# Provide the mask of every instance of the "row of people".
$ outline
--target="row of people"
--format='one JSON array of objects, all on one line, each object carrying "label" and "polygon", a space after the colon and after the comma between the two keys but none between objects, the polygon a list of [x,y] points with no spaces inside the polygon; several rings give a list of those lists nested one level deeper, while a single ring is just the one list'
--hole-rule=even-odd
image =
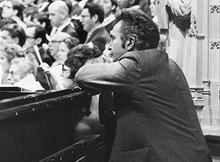
[{"label": "row of people", "polygon": [[[102,52],[105,49],[106,43],[110,41],[109,34],[106,29],[106,26],[114,20],[114,14],[117,8],[117,4],[114,0],[102,2],[107,5],[105,5],[104,9],[94,1],[88,1],[81,10],[79,17],[79,20],[73,21],[70,17],[71,10],[68,4],[64,1],[55,1],[49,4],[47,9],[48,13],[39,13],[36,9],[34,3],[29,3],[24,1],[23,5],[27,7],[22,11],[22,4],[15,0],[6,0],[1,3],[2,11],[2,19],[1,21],[2,25],[0,35],[0,41],[4,44],[15,44],[21,47],[27,59],[34,64],[34,75],[41,83],[45,89],[61,89],[64,87],[59,83],[60,77],[60,68],[66,59],[68,50],[80,43],[87,44],[91,46],[97,46]],[[38,74],[39,66],[45,71],[49,71],[55,78],[59,78],[57,85],[48,85],[48,79],[41,80],[42,76]],[[120,2],[120,7],[129,7],[132,5],[136,5],[138,1],[127,2]],[[1,84],[6,83],[7,81],[6,77],[2,75]],[[6,75],[9,69],[4,72]],[[106,16],[108,20],[104,20]],[[59,70],[59,74],[55,71]],[[49,19],[50,23],[47,23]],[[77,24],[79,28],[76,28]]]}]

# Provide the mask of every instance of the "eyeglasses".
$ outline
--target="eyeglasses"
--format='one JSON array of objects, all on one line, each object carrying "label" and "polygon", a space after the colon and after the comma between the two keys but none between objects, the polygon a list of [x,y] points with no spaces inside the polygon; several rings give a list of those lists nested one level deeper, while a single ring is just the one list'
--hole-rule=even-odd
[{"label": "eyeglasses", "polygon": [[14,9],[13,8],[12,6],[3,5],[2,8]]},{"label": "eyeglasses", "polygon": [[55,40],[51,40],[50,43],[61,43],[62,41]]},{"label": "eyeglasses", "polygon": [[35,37],[31,36],[26,36],[26,39],[35,39]]},{"label": "eyeglasses", "polygon": [[81,18],[84,19],[87,17],[90,17],[90,15],[80,15]]}]

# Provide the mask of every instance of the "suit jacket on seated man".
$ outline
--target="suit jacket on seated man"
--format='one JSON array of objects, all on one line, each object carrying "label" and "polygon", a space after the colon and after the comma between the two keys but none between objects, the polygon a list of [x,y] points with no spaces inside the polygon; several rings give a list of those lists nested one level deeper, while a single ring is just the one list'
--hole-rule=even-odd
[{"label": "suit jacket on seated man", "polygon": [[72,23],[70,18],[69,17],[69,10],[67,4],[63,1],[59,0],[57,1],[53,1],[55,2],[51,3],[48,9],[49,13],[50,16],[49,16],[51,23],[52,27],[53,25],[52,32],[51,30],[50,36],[53,36],[55,33],[60,32],[65,32],[74,37],[78,38],[79,35],[78,34],[73,23]]},{"label": "suit jacket on seated man", "polygon": [[88,32],[87,37],[85,43],[92,43],[98,46],[101,51],[104,51],[106,43],[109,41],[110,41],[110,37],[108,33],[105,28],[100,24],[103,22],[104,18],[104,11],[102,7],[97,4],[96,4],[89,2],[84,6],[84,8],[81,13],[81,17],[80,22],[81,20],[84,30],[86,30]]},{"label": "suit jacket on seated man", "polygon": [[116,119],[116,127],[113,139],[113,145],[109,162],[211,162],[211,156],[203,135],[195,108],[189,88],[183,72],[173,60],[169,59],[168,54],[163,51],[156,49],[159,41],[159,34],[157,26],[148,16],[138,9],[126,9],[117,19],[116,23],[110,33],[111,39],[109,45],[109,49],[112,53],[113,63],[102,63],[86,64],[78,70],[74,78],[80,87],[92,92],[98,92],[102,91],[113,92],[114,105],[116,110],[113,114]]}]

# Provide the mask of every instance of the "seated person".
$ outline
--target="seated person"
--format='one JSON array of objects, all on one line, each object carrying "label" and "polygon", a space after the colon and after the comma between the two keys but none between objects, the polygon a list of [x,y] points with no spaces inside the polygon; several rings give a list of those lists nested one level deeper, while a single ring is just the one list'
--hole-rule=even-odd
[{"label": "seated person", "polygon": [[33,21],[35,16],[38,12],[38,8],[33,6],[31,7],[27,7],[23,10],[22,14],[23,12],[23,20],[26,25],[32,25],[35,23]]},{"label": "seated person", "polygon": [[[55,62],[51,65],[53,66],[61,64],[57,58],[57,54],[59,51],[59,46],[64,39],[72,37],[68,34],[63,32],[60,32],[51,37],[48,46],[49,46],[48,50],[51,56],[55,59]],[[47,75],[44,71],[49,71],[49,65],[47,63],[41,62],[40,66],[37,70],[37,75],[36,77],[37,79],[45,89],[49,90],[57,88],[50,84],[51,83]],[[58,74],[61,74],[61,69],[60,67],[60,73]]]},{"label": "seated person", "polygon": [[33,20],[35,24],[40,26],[44,28],[46,31],[48,38],[49,36],[49,35],[51,32],[52,27],[50,22],[49,15],[48,13],[42,12],[43,13],[38,13],[34,16]]},{"label": "seated person", "polygon": [[22,49],[19,45],[13,44],[5,44],[1,42],[0,45],[1,43],[0,50],[0,64],[1,68],[0,73],[0,84],[6,84],[7,80],[7,76],[11,63],[12,59],[16,57],[23,57],[23,53]]},{"label": "seated person", "polygon": [[11,67],[10,65],[9,72],[7,78],[7,84],[11,84],[16,85],[20,87],[25,89],[34,91],[37,90],[41,90],[43,89],[40,85],[35,79],[34,74],[35,73],[34,69],[35,69],[33,64],[23,57],[19,58],[14,58],[11,62]]},{"label": "seated person", "polygon": [[71,48],[75,47],[76,46],[80,43],[78,39],[74,37],[67,37],[69,38],[65,38],[62,42],[61,40],[58,48],[58,52],[57,52],[55,56],[54,54],[55,61],[52,66],[58,65],[59,64],[63,64],[64,62],[67,58],[67,54]]},{"label": "seated person", "polygon": [[94,46],[92,47],[86,44],[80,44],[70,50],[67,54],[67,58],[62,68],[62,75],[64,79],[68,81],[68,80],[70,81],[65,83],[70,83],[66,85],[65,86],[64,84],[65,88],[78,86],[74,83],[74,78],[75,74],[81,66],[83,66],[87,61],[97,57],[101,55],[101,52],[97,46]]},{"label": "seated person", "polygon": [[4,2],[3,0],[2,9],[2,20],[9,19],[10,19],[14,22],[13,23],[19,24],[17,25],[21,27],[24,29],[25,29],[26,25],[22,20],[23,15],[22,12],[24,8],[23,4],[20,2],[16,0],[5,0]]},{"label": "seated person", "polygon": [[57,54],[54,56],[55,60],[55,61],[49,69],[44,69],[50,73],[50,81],[53,89],[60,90],[66,88],[63,85],[65,81],[61,76],[62,72],[62,66],[67,58],[67,54],[70,49],[78,44],[79,44],[79,40],[77,38],[73,37],[69,37],[60,42]]},{"label": "seated person", "polygon": [[56,56],[58,52],[60,43],[63,41],[64,41],[64,39],[72,37],[68,34],[63,32],[61,32],[54,35],[55,36],[50,37],[49,44],[48,43],[49,49],[48,49],[49,51],[51,56],[56,60]]},{"label": "seated person", "polygon": [[[77,87],[76,83],[74,81],[74,77],[79,68],[83,66],[87,61],[93,61],[93,59],[99,57],[102,53],[96,45],[92,46],[90,46],[86,44],[80,44],[73,48],[68,52],[68,56],[66,61],[64,62],[63,69],[63,77],[66,78],[66,87]],[[88,117],[84,117],[82,121],[76,126],[77,132],[76,136],[81,137],[82,137],[88,133],[95,134],[101,134],[103,129],[99,122],[98,111],[98,103],[99,97],[97,94],[96,96],[92,96],[91,102],[89,106],[90,108],[90,112],[91,112]]]},{"label": "seated person", "polygon": [[7,43],[9,44],[14,43],[20,45],[22,47],[25,43],[26,39],[26,35],[24,29],[16,24],[8,24],[4,26],[1,29],[0,33],[0,37],[1,41],[5,42],[3,43]]},{"label": "seated person", "polygon": [[[30,59],[30,60],[34,61],[32,57],[35,57],[31,55],[36,55],[36,49],[39,53],[42,61],[47,63],[49,65],[53,65],[51,64],[55,61],[54,60],[50,55],[47,49],[48,49],[48,45],[47,44],[48,42],[46,36],[46,32],[44,28],[38,25],[28,25],[25,31],[27,39],[26,40],[25,44],[24,44],[23,48],[25,51],[25,52]],[[36,64],[40,64],[39,60],[34,59],[37,61]],[[35,49],[34,47],[35,45]]]}]

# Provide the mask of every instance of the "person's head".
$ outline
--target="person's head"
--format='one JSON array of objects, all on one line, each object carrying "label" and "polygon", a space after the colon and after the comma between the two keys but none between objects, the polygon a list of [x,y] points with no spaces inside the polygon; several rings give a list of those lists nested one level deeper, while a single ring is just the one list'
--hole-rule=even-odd
[{"label": "person's head", "polygon": [[33,64],[25,59],[26,58],[14,58],[11,62],[11,67],[10,65],[9,72],[7,78],[7,83],[10,84],[14,84],[16,83],[25,77],[29,74],[34,73],[34,71],[35,69]]},{"label": "person's head", "polygon": [[114,13],[115,13],[117,6],[117,1],[115,0],[104,0],[103,5],[104,13],[106,18],[109,14]]},{"label": "person's head", "polygon": [[6,43],[15,43],[21,46],[23,46],[26,40],[26,35],[23,28],[19,26],[16,24],[9,24],[5,25],[5,26],[1,28],[0,37],[1,41],[5,42]]},{"label": "person's head", "polygon": [[104,11],[102,7],[97,4],[91,3],[86,3],[86,4],[83,9],[80,16],[81,17],[80,20],[82,24],[85,31],[89,32],[93,29],[98,25],[102,23],[104,19]]},{"label": "person's head", "polygon": [[21,19],[22,17],[22,12],[24,8],[24,6],[16,0],[6,0],[3,4],[2,17],[5,18],[10,18],[16,16],[20,17]]},{"label": "person's head", "polygon": [[73,48],[68,52],[66,61],[64,63],[66,71],[64,69],[63,74],[63,75],[68,78],[72,78],[73,79],[75,75],[79,68],[83,66],[87,61],[92,59],[95,58],[99,57],[102,53],[99,49],[98,46],[94,45],[95,46],[90,46],[86,44],[80,44]]},{"label": "person's head", "polygon": [[0,51],[0,63],[2,67],[4,72],[7,72],[9,69],[11,62],[11,60],[17,57],[23,57],[24,55],[22,48],[18,45],[14,44],[1,44]]},{"label": "person's head", "polygon": [[27,26],[27,27],[25,31],[26,35],[26,41],[23,47],[25,49],[27,49],[33,47],[35,45],[40,46],[38,47],[42,46],[43,43],[47,43],[46,33],[45,29],[40,26],[36,25],[31,25]]},{"label": "person's head", "polygon": [[58,52],[60,43],[63,42],[64,39],[72,37],[68,34],[63,32],[58,32],[60,33],[56,33],[55,35],[51,37],[51,41],[50,39],[48,46],[49,44],[49,51],[52,57],[56,60],[57,56],[56,56]]},{"label": "person's head", "polygon": [[51,22],[51,25],[56,27],[60,27],[68,18],[69,13],[69,9],[67,5],[64,1],[59,0],[57,1],[53,1],[55,2],[51,3],[48,9],[49,13],[49,18]]},{"label": "person's head", "polygon": [[120,9],[124,8],[128,8],[139,4],[140,2],[140,0],[118,0],[118,5]]},{"label": "person's head", "polygon": [[48,14],[43,12],[44,13],[38,13],[35,15],[33,20],[35,24],[40,26],[44,28],[48,34],[50,33],[52,28],[51,25],[50,21],[49,16]]},{"label": "person's head", "polygon": [[80,43],[78,39],[74,37],[69,37],[65,39],[61,42],[60,43],[57,54],[56,55],[56,61],[58,61],[62,63],[64,63],[65,59],[66,61],[68,51],[72,48],[79,44]]},{"label": "person's head", "polygon": [[110,33],[111,41],[109,44],[109,48],[111,49],[113,60],[114,61],[118,60],[119,57],[125,53],[129,51],[140,50],[144,50],[148,49],[157,48],[159,40],[159,34],[158,29],[156,25],[145,13],[138,9],[127,9],[122,11],[120,15],[116,18],[116,23]]},{"label": "person's head", "polygon": [[33,22],[35,16],[38,12],[38,11],[37,7],[28,7],[24,9],[23,12],[23,20],[26,25],[31,25],[35,22]]}]

